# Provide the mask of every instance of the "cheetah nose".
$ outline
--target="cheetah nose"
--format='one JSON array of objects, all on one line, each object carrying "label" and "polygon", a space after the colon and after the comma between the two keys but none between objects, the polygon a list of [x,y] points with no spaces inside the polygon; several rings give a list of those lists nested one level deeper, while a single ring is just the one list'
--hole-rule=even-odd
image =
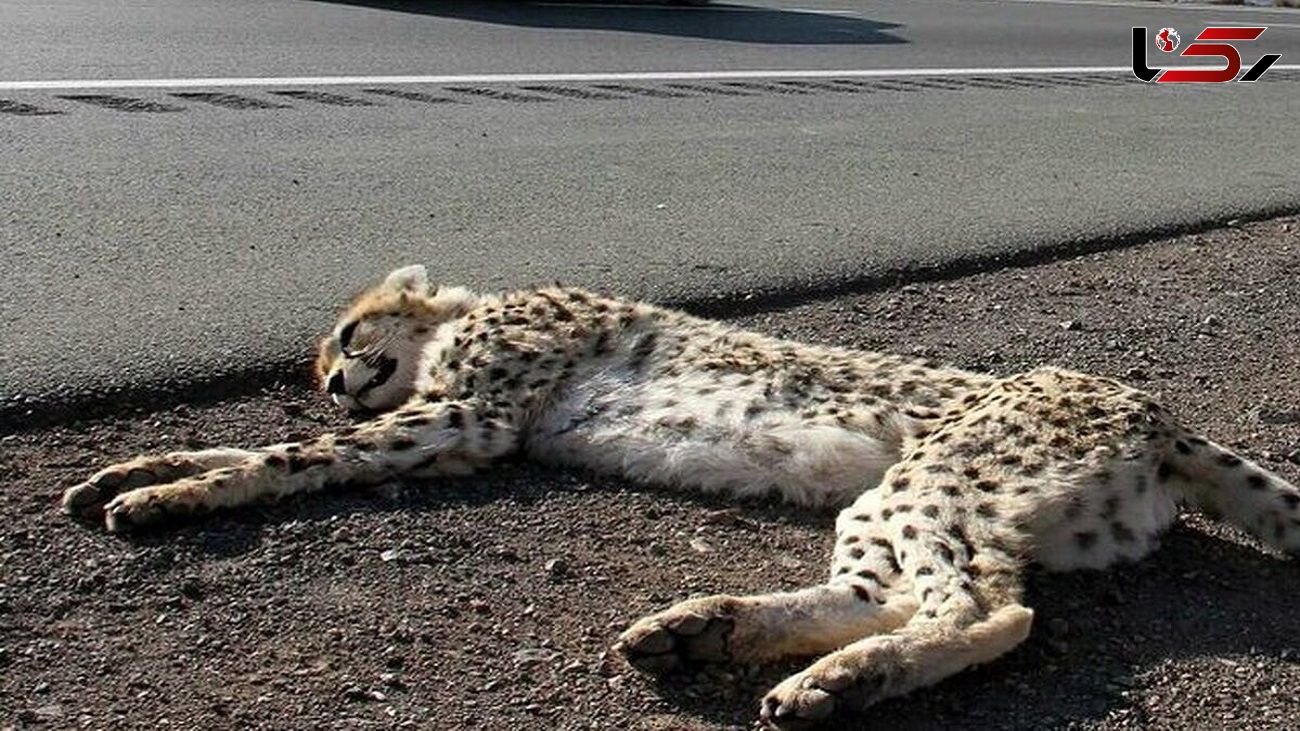
[{"label": "cheetah nose", "polygon": [[329,378],[326,385],[327,393],[337,395],[346,394],[345,382],[343,372],[340,370],[332,374]]}]

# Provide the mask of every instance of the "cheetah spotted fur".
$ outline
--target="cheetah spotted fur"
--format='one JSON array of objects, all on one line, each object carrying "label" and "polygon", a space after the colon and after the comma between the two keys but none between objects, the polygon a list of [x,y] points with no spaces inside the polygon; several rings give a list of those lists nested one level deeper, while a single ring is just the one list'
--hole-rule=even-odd
[{"label": "cheetah spotted fur", "polygon": [[840,506],[830,573],[822,584],[795,592],[690,599],[632,624],[615,646],[634,667],[652,674],[713,662],[754,663],[793,657],[819,658],[766,694],[759,712],[766,723],[783,729],[813,725],[928,685],[1008,652],[1028,636],[1033,613],[1022,604],[1024,565],[1033,562],[1054,570],[1098,568],[1147,555],[1183,504],[1226,519],[1291,554],[1300,553],[1300,491],[1275,475],[1184,428],[1150,396],[1114,381],[1049,367],[1000,379],[898,356],[786,342],[662,308],[559,287],[484,296],[459,288],[433,288],[419,266],[400,269],[353,302],[319,350],[321,385],[344,408],[377,412],[370,420],[305,441],[249,450],[228,448],[145,457],[108,468],[64,493],[68,513],[103,517],[111,532],[263,499],[400,477],[463,474],[514,454],[661,486],[749,497],[776,496],[802,506]]}]

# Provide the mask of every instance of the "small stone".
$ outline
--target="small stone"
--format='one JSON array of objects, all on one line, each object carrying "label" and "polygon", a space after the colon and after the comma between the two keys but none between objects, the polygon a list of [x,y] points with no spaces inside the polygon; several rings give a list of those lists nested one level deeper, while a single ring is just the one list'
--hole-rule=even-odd
[{"label": "small stone", "polygon": [[202,581],[196,577],[187,577],[181,581],[179,589],[181,595],[190,600],[198,600],[204,597],[204,591]]},{"label": "small stone", "polygon": [[703,523],[710,525],[721,525],[728,526],[733,525],[740,521],[740,514],[738,509],[734,508],[725,508],[706,512],[703,517]]},{"label": "small stone", "polygon": [[1261,422],[1271,425],[1283,425],[1296,423],[1300,423],[1300,409],[1290,409],[1270,407],[1261,407],[1258,412],[1258,417]]},{"label": "small stone", "polygon": [[1149,376],[1147,372],[1143,368],[1134,366],[1126,370],[1124,374],[1125,379],[1130,380],[1147,380]]},{"label": "small stone", "polygon": [[539,648],[530,648],[517,651],[513,654],[512,658],[516,665],[527,666],[551,662],[559,655],[556,651]]},{"label": "small stone", "polygon": [[391,562],[401,557],[401,551],[398,549],[389,549],[381,552],[380,557],[381,561],[387,562]]},{"label": "small stone", "polygon": [[37,722],[47,723],[53,721],[63,718],[65,714],[62,706],[55,704],[49,704],[35,708],[34,713]]},{"label": "small stone", "polygon": [[548,560],[544,566],[545,571],[551,576],[557,578],[562,577],[567,575],[569,571],[569,567],[567,562],[559,558]]},{"label": "small stone", "polygon": [[1081,331],[1083,328],[1082,324],[1076,320],[1068,320],[1060,322],[1060,326],[1067,331]]},{"label": "small stone", "polygon": [[688,543],[691,549],[699,553],[709,553],[714,550],[713,546],[709,542],[702,538],[694,538]]},{"label": "small stone", "polygon": [[351,684],[345,686],[342,690],[343,697],[348,701],[357,702],[365,701],[370,699],[368,692],[363,688],[357,685]]}]

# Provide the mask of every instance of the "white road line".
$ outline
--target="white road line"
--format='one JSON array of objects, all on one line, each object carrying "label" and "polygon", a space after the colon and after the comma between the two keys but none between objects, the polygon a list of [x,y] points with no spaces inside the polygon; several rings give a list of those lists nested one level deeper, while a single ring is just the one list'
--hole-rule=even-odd
[{"label": "white road line", "polygon": [[[1069,66],[1065,67],[995,67],[884,69],[790,70],[623,72],[512,74],[284,77],[56,80],[0,81],[0,91],[115,89],[136,88],[212,88],[217,87],[328,86],[437,84],[441,85],[552,83],[698,81],[749,79],[809,79],[1027,75],[1128,74],[1132,71],[1128,66]],[[1274,70],[1300,70],[1300,64],[1278,64]],[[1188,66],[1192,68],[1215,69],[1210,66]]]}]

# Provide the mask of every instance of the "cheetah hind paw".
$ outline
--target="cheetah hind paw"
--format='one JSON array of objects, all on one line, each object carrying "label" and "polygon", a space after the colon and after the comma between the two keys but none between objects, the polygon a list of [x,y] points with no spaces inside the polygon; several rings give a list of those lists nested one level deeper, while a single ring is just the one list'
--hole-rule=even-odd
[{"label": "cheetah hind paw", "polygon": [[878,698],[884,681],[883,675],[875,672],[849,669],[832,662],[822,662],[788,678],[773,688],[763,699],[760,712],[763,723],[770,727],[787,731],[821,726],[837,715],[862,709]]},{"label": "cheetah hind paw", "polygon": [[684,601],[663,612],[643,618],[635,623],[621,635],[615,647],[635,669],[652,674],[665,674],[694,664],[723,662],[733,659],[728,645],[735,625],[734,610],[735,598],[727,596],[715,596]]}]

